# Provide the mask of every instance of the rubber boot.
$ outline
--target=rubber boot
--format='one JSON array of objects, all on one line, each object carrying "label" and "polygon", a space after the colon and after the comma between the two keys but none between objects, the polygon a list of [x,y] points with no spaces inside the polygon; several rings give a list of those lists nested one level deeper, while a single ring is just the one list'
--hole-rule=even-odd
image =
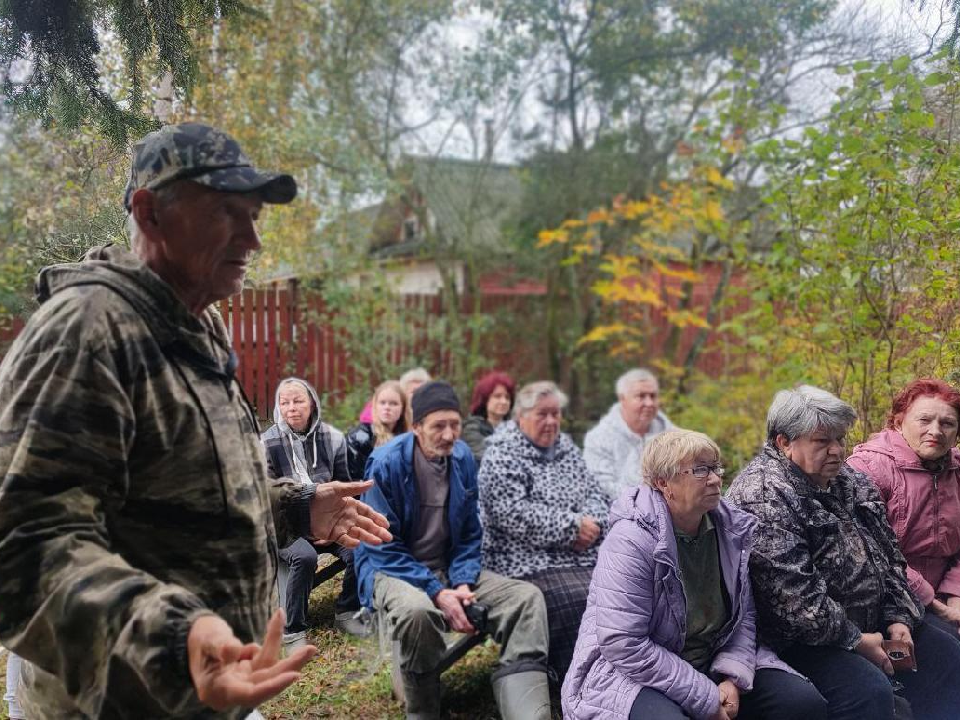
[{"label": "rubber boot", "polygon": [[441,686],[439,675],[435,673],[424,673],[402,672],[402,677],[407,720],[439,720],[441,716]]},{"label": "rubber boot", "polygon": [[493,681],[493,689],[496,702],[503,720],[551,720],[551,712],[548,674],[541,671],[528,671],[508,674],[497,678]]}]

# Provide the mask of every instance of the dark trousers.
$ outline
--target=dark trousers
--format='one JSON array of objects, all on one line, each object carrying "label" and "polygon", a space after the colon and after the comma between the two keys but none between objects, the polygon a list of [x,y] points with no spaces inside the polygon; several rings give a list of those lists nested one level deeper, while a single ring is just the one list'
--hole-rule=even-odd
[{"label": "dark trousers", "polygon": [[[795,646],[780,653],[781,658],[810,679],[829,703],[831,720],[894,720],[894,693],[889,678],[877,667],[856,653],[832,647]],[[897,674],[896,679],[905,687],[898,693],[909,701],[915,717],[919,720],[955,720],[960,717],[960,643],[924,620],[912,631],[918,671]]]},{"label": "dark trousers", "polygon": [[549,665],[556,675],[558,684],[562,684],[563,680],[572,660],[581,620],[585,612],[593,568],[557,568],[538,572],[523,579],[537,586],[542,592],[546,606],[549,626]]},{"label": "dark trousers", "polygon": [[[824,720],[828,717],[826,701],[809,681],[787,672],[774,669],[758,669],[755,674],[753,689],[750,693],[740,693],[740,710],[736,720]],[[688,717],[680,706],[658,690],[643,688],[635,699],[629,715],[629,720],[682,720]]]},{"label": "dark trousers", "polygon": [[319,554],[328,553],[336,555],[347,564],[343,574],[342,589],[336,601],[336,612],[352,612],[360,609],[356,576],[354,567],[352,550],[335,544],[315,547],[306,539],[299,538],[290,545],[279,551],[280,560],[286,564],[289,571],[285,593],[286,597],[285,607],[286,617],[285,633],[299,632],[307,629],[307,611]]},{"label": "dark trousers", "polygon": [[952,623],[942,619],[929,612],[924,616],[924,622],[948,634],[958,642],[960,642],[960,633],[958,633],[958,627]]}]

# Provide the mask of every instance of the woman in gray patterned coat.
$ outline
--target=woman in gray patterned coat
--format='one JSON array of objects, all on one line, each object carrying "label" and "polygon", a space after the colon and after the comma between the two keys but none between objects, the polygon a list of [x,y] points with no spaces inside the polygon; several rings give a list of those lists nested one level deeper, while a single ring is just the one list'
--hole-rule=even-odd
[{"label": "woman in gray patterned coat", "polygon": [[567,398],[552,381],[531,382],[516,395],[514,419],[489,439],[478,477],[483,535],[484,567],[494,572],[531,582],[542,590],[547,606],[550,628],[550,662],[561,683],[570,663],[586,601],[592,572],[597,560],[597,549],[606,527],[610,501],[584,463],[583,455],[567,435],[559,432],[560,423]]},{"label": "woman in gray patterned coat", "polygon": [[[874,483],[844,462],[844,436],[857,417],[852,407],[824,390],[809,386],[778,392],[767,414],[767,441],[760,454],[745,467],[732,484],[727,498],[759,519],[750,561],[760,640],[774,648],[783,660],[811,679],[828,702],[831,720],[893,720],[895,690],[908,700],[917,719],[936,720],[960,717],[960,646],[946,634],[922,621],[923,611],[909,589],[904,560],[886,516],[885,507]],[[905,641],[916,661],[916,672],[895,673],[883,643],[885,639]]]}]

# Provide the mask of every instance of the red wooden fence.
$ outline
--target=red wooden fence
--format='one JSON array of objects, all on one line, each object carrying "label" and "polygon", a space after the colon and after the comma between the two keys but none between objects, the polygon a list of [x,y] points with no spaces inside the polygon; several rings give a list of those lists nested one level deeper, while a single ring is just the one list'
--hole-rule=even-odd
[{"label": "red wooden fence", "polygon": [[[272,418],[275,389],[283,377],[294,375],[306,379],[335,404],[367,373],[369,359],[349,356],[345,331],[334,329],[329,312],[319,294],[306,292],[294,282],[244,290],[241,294],[218,304],[239,359],[238,378],[262,418]],[[519,378],[550,377],[542,324],[545,297],[525,295],[485,295],[473,300],[463,300],[462,311],[472,310],[472,302],[480,302],[480,312],[494,317],[494,326],[484,332],[482,353],[495,366],[509,371]],[[442,297],[434,295],[404,295],[397,310],[406,321],[395,335],[386,339],[390,363],[396,368],[405,368],[421,362],[437,377],[450,377],[452,358],[450,343],[437,332],[436,323],[441,322],[445,312]],[[661,312],[649,313],[649,345],[644,362],[657,357],[670,330]],[[708,350],[701,356],[697,367],[715,376],[727,368],[728,359],[717,350]],[[695,289],[694,308],[704,309],[718,279],[718,267]],[[10,327],[0,327],[0,357],[24,324],[18,317]],[[679,356],[683,356],[696,335],[696,328],[686,328],[680,341]]]},{"label": "red wooden fence", "polygon": [[[364,358],[348,356],[346,331],[335,329],[323,300],[318,294],[302,291],[295,282],[266,288],[246,289],[239,295],[221,302],[219,306],[239,360],[238,377],[261,417],[272,418],[275,389],[282,378],[292,375],[304,378],[334,403],[354,386],[362,375]],[[433,325],[441,320],[444,310],[441,298],[435,295],[404,295],[397,310],[410,320],[397,335],[389,339],[388,358],[399,369],[423,361],[436,376],[449,375],[452,354],[433,330]],[[496,347],[484,347],[484,354],[505,367],[523,356],[526,364],[543,365],[535,361],[536,349],[507,341]],[[492,313],[503,311],[519,313],[530,298],[507,296],[489,296],[481,299],[481,312]]]},{"label": "red wooden fence", "polygon": [[15,316],[8,322],[0,322],[0,359],[2,359],[4,352],[9,345],[17,336],[24,326],[24,320]]}]

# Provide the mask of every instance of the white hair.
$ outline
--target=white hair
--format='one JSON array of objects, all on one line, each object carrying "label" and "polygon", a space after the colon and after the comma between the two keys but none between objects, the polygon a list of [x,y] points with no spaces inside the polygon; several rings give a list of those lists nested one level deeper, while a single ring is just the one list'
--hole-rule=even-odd
[{"label": "white hair", "polygon": [[513,417],[518,418],[535,407],[544,397],[556,397],[562,409],[569,402],[566,394],[561,391],[556,384],[551,381],[537,381],[528,384],[519,390],[516,396],[513,412]]},{"label": "white hair", "polygon": [[616,395],[621,398],[625,396],[633,384],[643,381],[653,381],[659,388],[659,384],[657,378],[650,370],[643,368],[635,368],[626,372],[619,377],[616,382]]},{"label": "white hair", "polygon": [[[168,206],[179,201],[183,189],[197,185],[192,180],[180,179],[156,189],[151,190],[155,199],[155,205],[159,207]],[[136,254],[140,253],[144,237],[143,232],[132,211],[127,214],[125,224],[131,250]]]},{"label": "white hair", "polygon": [[776,437],[782,434],[791,442],[810,435],[819,429],[823,430],[835,436],[843,435],[856,421],[857,415],[853,407],[827,391],[808,385],[800,385],[793,389],[779,391],[770,406],[767,417],[767,436],[769,441],[775,441]]},{"label": "white hair", "polygon": [[415,382],[426,383],[432,380],[430,373],[422,367],[415,367],[402,374],[398,381],[407,393],[407,385],[411,382]]}]

